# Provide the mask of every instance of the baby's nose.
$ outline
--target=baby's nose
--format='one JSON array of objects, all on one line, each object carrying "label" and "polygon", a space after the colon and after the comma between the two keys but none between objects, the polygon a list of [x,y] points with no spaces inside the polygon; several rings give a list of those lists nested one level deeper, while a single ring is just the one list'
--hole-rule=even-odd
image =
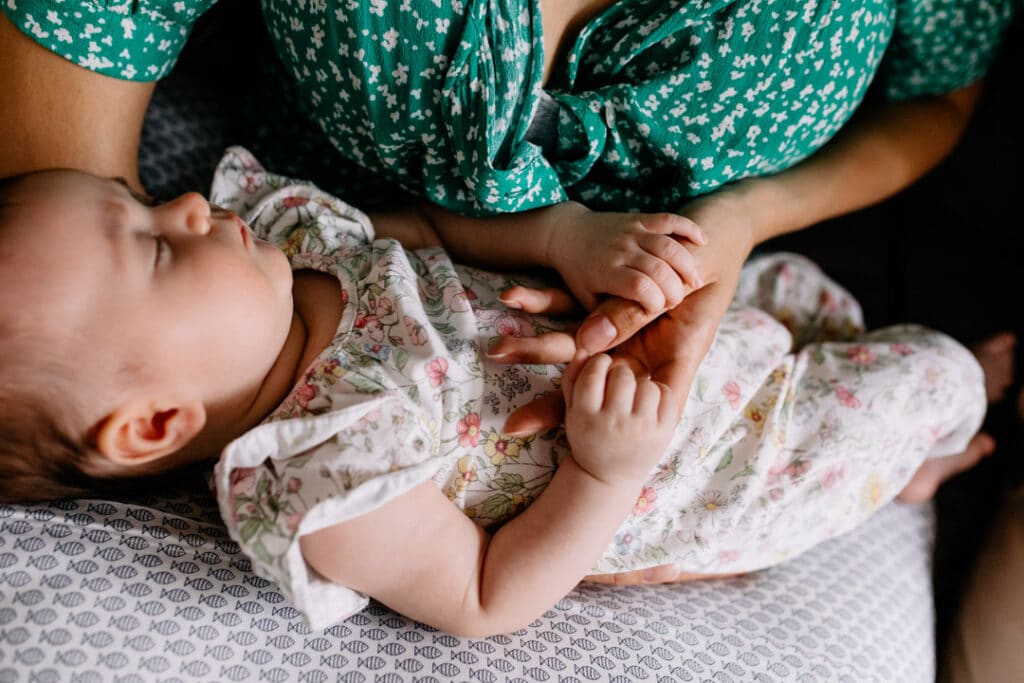
[{"label": "baby's nose", "polygon": [[177,220],[183,222],[185,228],[193,234],[204,235],[210,231],[210,219],[211,210],[209,204],[203,195],[195,192],[191,192],[182,195],[165,205]]}]

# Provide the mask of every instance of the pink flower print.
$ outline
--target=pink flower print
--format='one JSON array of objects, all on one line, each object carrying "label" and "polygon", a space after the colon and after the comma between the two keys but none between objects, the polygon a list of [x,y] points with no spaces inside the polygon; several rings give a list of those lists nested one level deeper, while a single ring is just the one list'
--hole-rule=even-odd
[{"label": "pink flower print", "polygon": [[902,356],[910,355],[914,353],[914,349],[910,346],[906,344],[902,343],[894,343],[889,347],[892,352]]},{"label": "pink flower print", "polygon": [[770,499],[773,501],[779,501],[783,497],[784,493],[783,489],[777,487],[769,490],[768,494]]},{"label": "pink flower print", "polygon": [[828,290],[822,290],[819,295],[818,306],[824,312],[834,312],[838,308],[836,300]]},{"label": "pink flower print", "polygon": [[300,490],[302,484],[302,480],[297,477],[290,477],[286,483],[285,488],[288,493],[295,493]]},{"label": "pink flower print", "polygon": [[820,480],[820,484],[823,489],[830,489],[844,476],[844,469],[842,465],[831,467],[824,473]]},{"label": "pink flower print", "polygon": [[290,196],[283,199],[282,203],[285,208],[293,208],[298,207],[304,205],[309,201],[309,197]]},{"label": "pink flower print", "polygon": [[792,280],[792,274],[788,264],[783,263],[779,266],[777,276],[782,282],[786,284],[790,284]]},{"label": "pink flower print", "polygon": [[472,447],[478,444],[480,436],[480,415],[474,412],[466,415],[465,419],[458,422],[457,427],[459,444],[465,447]]},{"label": "pink flower print", "polygon": [[444,287],[442,300],[445,308],[455,312],[464,312],[469,311],[471,307],[465,293],[465,290],[460,282],[456,281],[451,281]]},{"label": "pink flower print", "polygon": [[740,400],[740,387],[736,381],[730,381],[723,387],[722,392],[729,404],[734,410],[739,408]]},{"label": "pink flower print", "polygon": [[424,327],[414,319],[408,316],[404,316],[403,320],[407,333],[409,339],[413,345],[420,346],[427,343],[427,336]]},{"label": "pink flower print", "polygon": [[503,336],[516,337],[532,337],[536,336],[536,331],[533,325],[527,323],[516,315],[504,313],[499,315],[495,323],[495,327],[498,333]]},{"label": "pink flower print", "polygon": [[428,363],[427,368],[427,374],[430,384],[435,388],[440,387],[446,378],[446,374],[449,366],[448,362],[445,358],[437,357]]},{"label": "pink flower print", "polygon": [[381,296],[376,301],[376,314],[381,317],[386,317],[394,313],[394,303],[389,297]]},{"label": "pink flower print", "polygon": [[652,488],[645,485],[633,508],[633,516],[641,516],[647,514],[653,509],[653,505],[657,498],[657,492]]},{"label": "pink flower print", "polygon": [[364,328],[367,335],[373,342],[379,343],[383,343],[387,335],[383,324],[377,316],[372,316],[367,321],[365,328]]},{"label": "pink flower print", "polygon": [[317,394],[315,386],[309,383],[307,383],[300,387],[296,393],[296,400],[303,409],[307,409],[310,402]]},{"label": "pink flower print", "polygon": [[857,365],[867,367],[871,366],[877,357],[875,353],[870,350],[867,346],[861,345],[854,345],[848,349],[847,354],[850,361]]},{"label": "pink flower print", "polygon": [[252,489],[255,478],[255,468],[236,468],[230,472],[230,497],[235,498],[239,495],[246,494]]},{"label": "pink flower print", "polygon": [[811,467],[809,462],[801,460],[797,460],[786,467],[784,473],[793,480],[799,480]]},{"label": "pink flower print", "polygon": [[841,405],[853,409],[859,409],[861,406],[861,402],[854,394],[844,387],[840,385],[836,385],[835,392],[837,397]]},{"label": "pink flower print", "polygon": [[360,312],[357,316],[354,322],[354,327],[358,329],[365,328],[369,323],[375,316],[365,314],[364,312]]},{"label": "pink flower print", "polygon": [[477,300],[478,298],[477,294],[470,288],[464,286],[464,294],[466,298],[470,301]]},{"label": "pink flower print", "polygon": [[295,535],[304,516],[303,512],[297,512],[286,516],[285,523],[290,534]]},{"label": "pink flower print", "polygon": [[262,184],[262,180],[261,176],[247,172],[242,178],[242,186],[245,191],[251,193],[258,189]]},{"label": "pink flower print", "polygon": [[725,564],[732,563],[739,559],[741,553],[737,550],[726,550],[719,553],[719,558],[720,563]]}]

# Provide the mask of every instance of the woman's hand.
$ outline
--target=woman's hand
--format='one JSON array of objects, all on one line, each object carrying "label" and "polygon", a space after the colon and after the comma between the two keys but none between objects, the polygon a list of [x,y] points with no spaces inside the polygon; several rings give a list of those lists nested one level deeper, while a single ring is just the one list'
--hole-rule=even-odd
[{"label": "woman's hand", "polygon": [[[612,356],[625,362],[638,374],[645,375],[670,387],[677,402],[676,419],[680,415],[693,378],[713,340],[720,321],[731,301],[738,281],[739,266],[723,274],[719,280],[690,295],[676,308],[662,315],[614,351]],[[509,414],[503,429],[509,434],[522,435],[534,434],[556,426],[562,422],[564,404],[558,392],[550,392]],[[543,363],[568,362],[577,353],[574,339],[569,333],[551,333],[542,345],[533,346],[525,356],[530,359],[511,361]],[[520,288],[517,294],[524,303],[523,309],[535,312],[555,312],[539,307],[549,303],[557,311],[565,311],[571,300],[567,293],[550,290],[539,291]],[[522,338],[506,337],[492,346],[491,355],[495,352],[527,340]],[[504,361],[509,358],[498,353],[497,359]],[[576,365],[585,361],[583,357],[575,360]]]}]

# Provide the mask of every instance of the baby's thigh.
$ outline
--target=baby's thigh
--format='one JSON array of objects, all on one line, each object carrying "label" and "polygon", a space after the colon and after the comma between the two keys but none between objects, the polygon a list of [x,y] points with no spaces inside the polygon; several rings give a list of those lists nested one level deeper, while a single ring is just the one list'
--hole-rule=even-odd
[{"label": "baby's thigh", "polygon": [[826,275],[815,263],[800,255],[788,253],[775,253],[755,256],[744,265],[735,297],[736,304],[753,307],[764,311],[782,323],[792,332],[795,349],[814,341],[850,339],[864,331],[862,310],[856,299],[845,289]]}]

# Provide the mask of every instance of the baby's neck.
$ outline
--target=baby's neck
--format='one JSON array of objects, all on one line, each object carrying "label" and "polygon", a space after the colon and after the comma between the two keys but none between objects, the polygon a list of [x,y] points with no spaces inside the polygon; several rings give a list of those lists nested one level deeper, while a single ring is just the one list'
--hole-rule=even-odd
[{"label": "baby's neck", "polygon": [[219,440],[218,449],[258,424],[282,402],[319,355],[334,339],[344,308],[341,288],[337,278],[326,274],[308,270],[294,272],[293,289],[294,308],[289,332],[274,364],[239,416],[227,416],[228,431]]}]

